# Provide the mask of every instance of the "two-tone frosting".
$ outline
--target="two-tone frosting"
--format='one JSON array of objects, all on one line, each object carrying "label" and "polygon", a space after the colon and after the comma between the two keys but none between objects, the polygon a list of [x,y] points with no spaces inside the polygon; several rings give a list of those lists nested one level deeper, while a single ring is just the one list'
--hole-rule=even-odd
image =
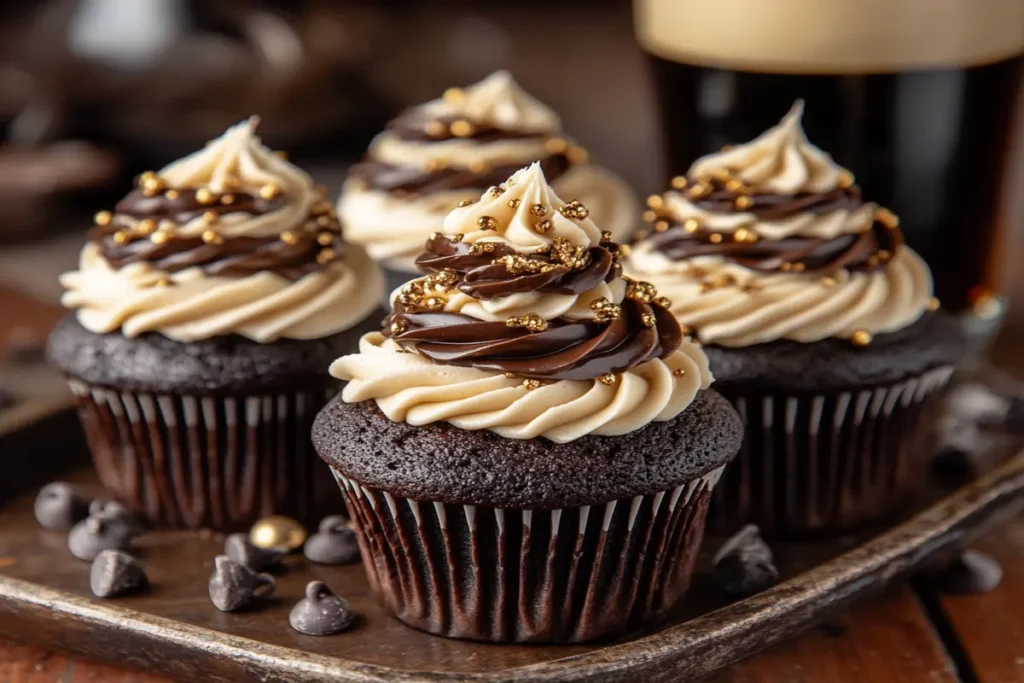
[{"label": "two-tone frosting", "polygon": [[652,282],[675,303],[671,311],[704,342],[734,347],[785,339],[808,343],[832,337],[849,338],[860,345],[870,342],[872,335],[904,329],[934,307],[931,273],[921,258],[904,243],[896,215],[863,199],[852,174],[807,140],[800,124],[803,103],[798,102],[779,124],[751,142],[697,159],[686,175],[673,179],[673,190],[650,198],[644,216],[650,228],[639,234],[627,271]]},{"label": "two-tone frosting", "polygon": [[419,425],[444,420],[462,429],[488,429],[508,438],[544,437],[560,443],[589,434],[620,435],[677,416],[712,379],[704,352],[683,335],[665,300],[650,284],[623,278],[620,262],[625,250],[598,228],[584,202],[561,200],[547,182],[540,164],[534,164],[449,213],[417,262],[429,274],[408,283],[393,294],[393,309],[381,332],[364,336],[359,353],[339,358],[329,370],[336,377],[348,381],[342,397],[347,402],[374,400],[389,419]]},{"label": "two-tone frosting", "polygon": [[184,342],[236,333],[262,343],[282,338],[307,339],[329,336],[358,324],[372,311],[383,288],[383,275],[361,247],[343,244],[336,212],[307,174],[261,144],[255,133],[255,119],[236,125],[197,152],[155,173],[148,172],[138,178],[138,187],[117,204],[113,212],[98,213],[77,269],[60,277],[66,290],[61,303],[76,310],[81,325],[98,334],[119,331],[130,338],[151,331]]},{"label": "two-tone frosting", "polygon": [[413,263],[429,233],[440,230],[443,219],[461,201],[474,199],[489,187],[498,185],[518,169],[537,160],[558,194],[577,197],[589,207],[598,222],[618,239],[625,238],[633,226],[637,203],[629,186],[610,172],[587,162],[588,152],[563,136],[559,117],[549,108],[521,89],[507,72],[501,71],[466,89],[449,89],[443,97],[405,111],[373,140],[363,161],[352,168],[337,207],[346,225],[347,239],[365,246],[372,257],[397,270],[416,272]]}]

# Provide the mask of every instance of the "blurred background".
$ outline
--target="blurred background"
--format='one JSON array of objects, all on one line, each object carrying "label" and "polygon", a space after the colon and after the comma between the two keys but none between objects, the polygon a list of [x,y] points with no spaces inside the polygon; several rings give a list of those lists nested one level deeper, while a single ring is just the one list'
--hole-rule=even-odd
[{"label": "blurred background", "polygon": [[909,242],[930,260],[944,304],[966,314],[969,324],[988,334],[1001,319],[1004,339],[1024,329],[1024,269],[1014,267],[1024,247],[1024,0],[866,0],[856,3],[785,0],[753,4],[739,0],[625,0],[484,2],[420,0],[6,0],[0,8],[0,309],[10,352],[39,341],[59,312],[57,274],[72,267],[94,211],[108,207],[127,190],[133,176],[185,154],[251,113],[261,115],[261,135],[270,146],[286,149],[336,195],[347,164],[359,157],[372,135],[402,107],[436,97],[448,86],[472,83],[499,68],[509,68],[522,85],[561,114],[566,132],[587,146],[595,159],[625,176],[641,196],[663,189],[672,172],[683,172],[695,157],[728,142],[746,141],[776,122],[798,96],[807,100],[805,123],[810,138],[855,172],[867,195],[900,213]]}]

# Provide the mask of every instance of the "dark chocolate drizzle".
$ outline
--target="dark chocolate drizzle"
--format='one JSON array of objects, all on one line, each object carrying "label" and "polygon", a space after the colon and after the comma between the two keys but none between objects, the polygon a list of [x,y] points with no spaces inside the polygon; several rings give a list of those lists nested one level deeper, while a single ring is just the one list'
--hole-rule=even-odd
[{"label": "dark chocolate drizzle", "polygon": [[[841,235],[830,239],[794,236],[777,240],[759,239],[755,241],[736,239],[737,233],[716,233],[704,226],[688,230],[667,212],[654,210],[654,231],[637,235],[671,259],[678,261],[701,256],[713,255],[758,272],[774,272],[794,269],[802,271],[834,271],[841,270],[870,271],[882,267],[904,242],[901,231],[895,224],[889,225],[876,219],[863,232]],[[803,213],[824,214],[838,210],[854,211],[863,205],[859,187],[838,188],[828,193],[801,193],[794,195],[755,194],[726,190],[722,179],[688,179],[688,194],[695,185],[703,184],[711,186],[711,191],[699,198],[688,195],[689,201],[704,211],[721,214],[741,212],[752,213],[762,220],[777,220]],[[749,198],[751,205],[741,210],[735,203],[739,197]]]},{"label": "dark chocolate drizzle", "polygon": [[[174,236],[160,243],[152,241],[150,235],[132,234],[115,220],[105,225],[95,225],[88,234],[88,239],[98,245],[103,256],[113,267],[119,269],[132,263],[146,262],[163,271],[171,273],[198,266],[208,274],[216,276],[244,276],[263,271],[270,271],[292,280],[297,280],[308,274],[325,268],[329,261],[319,262],[316,257],[325,249],[331,249],[338,255],[342,254],[343,244],[339,223],[325,211],[329,218],[326,227],[315,223],[318,216],[311,216],[308,226],[298,226],[290,232],[294,239],[289,243],[278,237],[221,237],[210,243],[199,236],[192,237]],[[234,199],[230,204],[198,202],[195,190],[181,189],[173,199],[162,193],[150,196],[139,190],[133,191],[115,206],[115,215],[129,216],[138,220],[170,221],[175,224],[184,224],[210,212],[220,215],[228,213],[246,213],[254,217],[277,210],[287,201],[282,196],[271,200],[241,192],[232,192]],[[333,237],[329,244],[320,243],[317,238],[326,232]],[[129,241],[118,241],[117,233],[129,234]],[[215,232],[217,226],[214,222],[209,228]]]},{"label": "dark chocolate drizzle", "polygon": [[[371,189],[399,193],[431,193],[455,190],[482,192],[489,187],[498,186],[526,164],[520,163],[506,164],[492,167],[483,172],[475,172],[465,168],[448,167],[432,170],[419,167],[390,165],[368,157],[352,167],[348,177],[363,180]],[[539,162],[547,180],[553,182],[567,172],[571,165],[566,154],[552,154]]]},{"label": "dark chocolate drizzle", "polygon": [[[482,143],[515,139],[545,139],[553,133],[545,130],[520,130],[499,128],[487,123],[478,122],[454,115],[431,116],[421,107],[412,107],[402,112],[388,124],[387,130],[401,140],[410,141],[440,141],[460,137]],[[459,120],[467,121],[472,127],[472,131],[469,135],[458,136],[451,132],[451,124]],[[428,132],[428,125],[439,124],[437,133]]]},{"label": "dark chocolate drizzle", "polygon": [[[621,372],[652,359],[666,357],[680,346],[683,334],[678,322],[650,291],[630,283],[617,315],[611,321],[558,319],[548,322],[545,330],[534,331],[500,322],[484,322],[463,314],[429,310],[418,304],[405,305],[400,299],[384,323],[383,334],[439,363],[512,373],[525,378],[547,380],[586,380]],[[534,254],[527,258],[553,267],[545,273],[514,273],[495,261],[517,253],[507,244],[496,245],[493,253],[470,254],[470,247],[438,234],[427,242],[427,251],[417,262],[426,272],[447,272],[458,277],[452,286],[478,299],[491,299],[531,291],[579,294],[620,276],[619,247],[609,241],[590,249],[584,266],[571,270],[545,254]]]}]

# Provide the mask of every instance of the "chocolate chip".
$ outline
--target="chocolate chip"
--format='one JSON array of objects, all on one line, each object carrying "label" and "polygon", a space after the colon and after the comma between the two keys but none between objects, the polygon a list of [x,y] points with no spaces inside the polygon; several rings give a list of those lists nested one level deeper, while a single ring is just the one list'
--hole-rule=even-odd
[{"label": "chocolate chip", "polygon": [[60,531],[68,531],[79,521],[85,518],[88,514],[89,505],[87,501],[75,491],[71,485],[65,482],[53,482],[42,488],[35,499],[34,508],[35,517],[39,524],[46,529]]},{"label": "chocolate chip", "polygon": [[290,612],[289,621],[292,628],[301,633],[316,636],[322,636],[336,634],[348,628],[354,619],[354,615],[348,602],[335,594],[322,582],[312,581],[306,587],[305,598],[297,603]]},{"label": "chocolate chip", "polygon": [[273,576],[265,573],[258,573],[225,555],[218,555],[215,559],[215,567],[209,583],[209,594],[212,602],[219,609],[226,612],[235,611],[251,605],[259,600],[269,598],[277,587]]},{"label": "chocolate chip", "polygon": [[236,533],[228,536],[225,541],[224,552],[230,559],[258,572],[271,569],[280,564],[282,559],[287,552],[285,549],[269,548],[265,549],[254,545],[250,542],[247,534],[241,533]]},{"label": "chocolate chip", "polygon": [[134,514],[118,501],[97,499],[91,502],[89,506],[89,515],[100,519],[111,524],[136,533],[141,530],[140,524]]},{"label": "chocolate chip", "polygon": [[986,593],[993,590],[1001,583],[1003,571],[998,562],[989,555],[973,550],[966,550],[933,575],[933,581],[938,590],[944,593],[960,595]]},{"label": "chocolate chip", "polygon": [[96,596],[104,598],[112,597],[145,587],[148,583],[148,578],[141,564],[129,554],[119,550],[103,550],[98,554],[93,562],[90,573],[90,583],[92,591]]},{"label": "chocolate chip", "polygon": [[92,515],[74,525],[68,536],[68,548],[74,556],[85,561],[93,561],[102,550],[121,550],[128,547],[132,538],[136,535],[136,531],[115,519],[110,519]]},{"label": "chocolate chip", "polygon": [[325,518],[321,521],[317,531],[306,542],[304,546],[304,554],[307,559],[315,563],[331,565],[338,565],[351,564],[359,561],[360,553],[355,531],[348,527],[346,518],[340,515],[333,515]]},{"label": "chocolate chip", "polygon": [[723,544],[714,557],[714,575],[716,582],[727,594],[735,596],[747,596],[763,590],[775,584],[779,576],[778,571],[773,563],[773,556],[770,548],[761,537],[759,529],[756,525],[747,525]]}]

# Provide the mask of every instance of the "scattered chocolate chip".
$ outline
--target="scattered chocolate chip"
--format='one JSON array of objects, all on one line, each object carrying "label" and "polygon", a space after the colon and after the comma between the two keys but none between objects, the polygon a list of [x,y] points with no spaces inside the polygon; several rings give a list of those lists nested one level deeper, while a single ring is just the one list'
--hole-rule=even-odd
[{"label": "scattered chocolate chip", "polygon": [[209,583],[209,594],[212,602],[219,610],[228,612],[239,610],[252,604],[258,600],[269,598],[277,587],[273,576],[265,573],[258,573],[225,555],[218,555],[215,559],[215,568]]},{"label": "scattered chocolate chip", "polygon": [[723,544],[714,557],[714,576],[717,584],[728,594],[734,596],[747,596],[763,590],[775,584],[779,576],[777,568],[773,565],[773,556],[770,548],[761,537],[759,529],[756,525],[747,525]]},{"label": "scattered chocolate chip", "polygon": [[297,603],[290,612],[289,621],[292,628],[301,633],[314,636],[324,636],[338,633],[348,628],[354,619],[354,615],[348,602],[335,594],[323,582],[312,581],[307,584],[305,598]]},{"label": "scattered chocolate chip", "polygon": [[141,564],[133,557],[127,553],[120,550],[103,550],[98,554],[93,562],[90,573],[90,583],[92,591],[96,596],[104,598],[112,597],[145,587],[148,583],[148,578]]},{"label": "scattered chocolate chip", "polygon": [[359,561],[360,553],[355,531],[348,527],[346,518],[340,515],[333,515],[325,518],[320,522],[318,529],[306,542],[304,546],[304,554],[307,559],[315,563],[331,565],[338,565],[351,564]]},{"label": "scattered chocolate chip", "polygon": [[65,482],[53,482],[42,488],[35,499],[34,508],[35,517],[39,524],[46,529],[58,531],[68,531],[78,522],[88,515],[89,506],[87,501],[75,491],[71,485]]},{"label": "scattered chocolate chip", "polygon": [[247,534],[241,533],[236,533],[228,536],[224,544],[224,552],[230,559],[258,572],[265,571],[280,564],[287,551],[283,549],[257,547],[250,542]]},{"label": "scattered chocolate chip", "polygon": [[91,515],[73,526],[68,536],[68,548],[74,556],[85,561],[93,561],[102,550],[121,550],[127,548],[137,532],[114,520]]},{"label": "scattered chocolate chip", "polygon": [[138,521],[134,514],[127,508],[118,501],[97,499],[91,502],[89,506],[89,515],[117,525],[126,529],[130,529],[137,533],[141,529]]},{"label": "scattered chocolate chip", "polygon": [[966,550],[933,575],[933,581],[938,590],[947,594],[964,595],[985,593],[993,590],[1001,583],[1003,571],[998,562],[989,555],[973,550]]}]

